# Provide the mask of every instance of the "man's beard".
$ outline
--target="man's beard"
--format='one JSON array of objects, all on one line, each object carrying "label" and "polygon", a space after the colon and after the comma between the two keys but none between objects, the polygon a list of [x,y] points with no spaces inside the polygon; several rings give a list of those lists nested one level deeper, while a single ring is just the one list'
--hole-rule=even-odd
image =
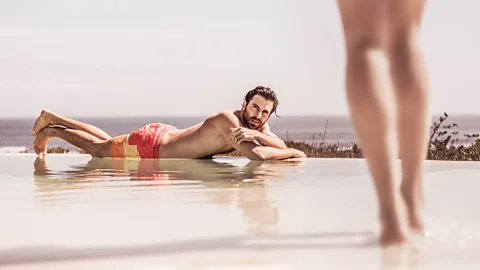
[{"label": "man's beard", "polygon": [[[255,129],[255,130],[260,128],[265,124],[261,122],[261,120],[255,117],[249,117],[247,116],[247,112],[244,110],[242,114],[242,117],[245,124],[249,129]],[[256,127],[252,127],[250,121],[250,120],[254,120],[258,123]]]}]

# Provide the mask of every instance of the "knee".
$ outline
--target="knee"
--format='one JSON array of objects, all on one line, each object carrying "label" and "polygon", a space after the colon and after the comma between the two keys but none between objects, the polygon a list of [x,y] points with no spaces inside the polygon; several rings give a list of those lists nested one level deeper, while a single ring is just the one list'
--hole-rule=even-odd
[{"label": "knee", "polygon": [[416,55],[419,51],[420,47],[420,43],[417,30],[409,28],[403,29],[392,31],[388,45],[388,53],[390,60],[393,65],[402,65],[410,63],[411,60],[416,57]]},{"label": "knee", "polygon": [[91,149],[88,149],[89,154],[93,156],[94,157],[102,158],[103,157],[110,157],[111,155],[111,140],[105,140],[103,141],[96,142],[92,145]]},{"label": "knee", "polygon": [[349,38],[346,43],[347,52],[350,57],[355,56],[364,55],[368,53],[368,52],[380,50],[383,48],[383,43],[380,37],[373,35],[363,35],[352,38]]},{"label": "knee", "polygon": [[347,67],[351,68],[354,70],[366,70],[366,66],[368,66],[383,59],[382,56],[384,47],[382,42],[379,37],[373,36],[363,36],[348,40],[346,44],[347,54]]}]

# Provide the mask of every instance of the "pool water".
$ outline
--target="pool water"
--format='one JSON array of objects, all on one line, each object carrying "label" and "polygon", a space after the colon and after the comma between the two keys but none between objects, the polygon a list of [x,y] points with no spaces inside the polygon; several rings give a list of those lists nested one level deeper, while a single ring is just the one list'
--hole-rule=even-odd
[{"label": "pool water", "polygon": [[255,162],[242,158],[225,157],[208,160],[169,159],[161,160],[115,159],[99,159],[84,155],[50,155],[42,160],[31,154],[1,154],[0,159],[0,268],[11,269],[86,269],[325,269],[388,269],[398,267],[418,267],[415,269],[446,269],[452,265],[457,269],[480,269],[480,224],[479,197],[480,162],[427,162],[425,177],[427,237],[414,239],[411,245],[400,249],[384,249],[377,245],[377,207],[372,184],[364,160],[358,159],[316,159]]}]

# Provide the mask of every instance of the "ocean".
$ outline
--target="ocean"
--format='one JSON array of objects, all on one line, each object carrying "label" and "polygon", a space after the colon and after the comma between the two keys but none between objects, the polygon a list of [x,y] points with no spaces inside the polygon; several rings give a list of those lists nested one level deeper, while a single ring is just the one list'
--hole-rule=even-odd
[{"label": "ocean", "polygon": [[[325,135],[325,142],[338,144],[347,146],[357,141],[350,120],[348,116],[283,116],[279,117],[273,116],[269,121],[272,131],[282,138],[291,140],[309,142],[317,141]],[[206,117],[111,117],[107,118],[97,117],[95,118],[76,118],[76,119],[96,126],[102,129],[112,136],[125,134],[137,129],[149,123],[160,122],[173,125],[179,128],[185,128],[203,121]],[[7,118],[0,119],[0,152],[9,152],[32,151],[33,147],[32,127],[36,118],[21,119]],[[466,144],[470,143],[474,140],[465,138],[463,134],[474,134],[480,132],[480,115],[452,115],[443,123],[448,125],[454,123],[458,124],[459,139],[459,143]],[[52,139],[49,143],[48,147],[63,147],[74,151],[78,149],[59,139]],[[432,121],[437,121],[439,116],[433,116]]]}]

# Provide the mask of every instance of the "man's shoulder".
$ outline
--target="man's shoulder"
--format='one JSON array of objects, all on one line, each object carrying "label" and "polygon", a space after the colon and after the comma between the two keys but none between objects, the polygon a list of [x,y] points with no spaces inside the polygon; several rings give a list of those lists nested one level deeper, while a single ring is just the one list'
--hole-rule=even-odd
[{"label": "man's shoulder", "polygon": [[230,120],[239,121],[238,117],[236,115],[237,110],[224,110],[210,116],[209,119],[214,120]]},{"label": "man's shoulder", "polygon": [[208,118],[208,123],[214,127],[219,130],[226,130],[228,129],[242,126],[242,125],[239,118],[237,117],[238,111],[234,110],[224,110],[212,115]]},{"label": "man's shoulder", "polygon": [[223,110],[218,112],[216,112],[218,113],[211,115],[215,117],[216,116],[230,116],[235,117],[236,112],[238,112],[238,110]]}]

